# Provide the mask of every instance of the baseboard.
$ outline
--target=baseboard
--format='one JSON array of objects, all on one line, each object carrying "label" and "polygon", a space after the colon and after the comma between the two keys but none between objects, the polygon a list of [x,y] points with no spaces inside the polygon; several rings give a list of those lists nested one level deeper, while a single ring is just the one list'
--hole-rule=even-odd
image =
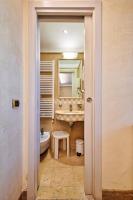
[{"label": "baseboard", "polygon": [[103,190],[102,195],[102,200],[133,200],[133,190],[124,191],[110,190]]},{"label": "baseboard", "polygon": [[18,200],[27,200],[27,191],[23,191],[20,196]]},{"label": "baseboard", "polygon": [[[133,190],[124,191],[110,190],[103,190],[102,193],[102,200],[133,200]],[[17,200],[27,200],[27,191],[23,191],[21,194],[19,199]],[[91,200],[94,199],[90,196],[86,196],[86,199],[90,200],[91,198]]]}]

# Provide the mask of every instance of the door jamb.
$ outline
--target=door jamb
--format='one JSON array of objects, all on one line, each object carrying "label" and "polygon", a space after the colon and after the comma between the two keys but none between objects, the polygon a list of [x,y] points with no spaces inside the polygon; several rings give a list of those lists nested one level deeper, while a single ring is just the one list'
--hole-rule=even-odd
[{"label": "door jamb", "polygon": [[[38,150],[37,141],[39,144],[39,135],[35,133],[41,130],[38,130],[37,123],[39,119],[39,112],[38,110],[40,101],[37,97],[38,92],[38,83],[37,76],[40,72],[38,67],[39,65],[39,56],[37,53],[37,24],[38,16],[46,14],[48,15],[51,13],[54,15],[63,15],[65,12],[65,15],[70,15],[74,14],[75,16],[79,16],[79,14],[83,16],[90,15],[92,16],[93,28],[93,48],[92,46],[93,59],[92,64],[93,62],[94,78],[94,93],[93,97],[94,101],[94,108],[93,139],[93,192],[92,190],[94,199],[98,200],[102,199],[102,154],[101,142],[102,124],[102,115],[101,111],[102,103],[101,97],[102,93],[101,88],[102,88],[101,81],[101,76],[102,72],[101,67],[101,0],[75,1],[70,1],[66,0],[60,1],[51,1],[49,0],[45,2],[45,4],[43,0],[35,3],[31,2],[29,4],[29,67],[28,71],[29,77],[28,88],[29,98],[28,121],[29,126],[28,145],[28,200],[34,200],[36,196],[37,188],[37,180]],[[93,58],[95,54],[95,59]]]}]

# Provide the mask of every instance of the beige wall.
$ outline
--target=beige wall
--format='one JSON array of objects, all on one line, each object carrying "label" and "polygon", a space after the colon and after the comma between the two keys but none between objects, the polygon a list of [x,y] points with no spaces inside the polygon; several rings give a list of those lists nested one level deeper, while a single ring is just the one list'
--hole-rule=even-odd
[{"label": "beige wall", "polygon": [[102,91],[103,103],[103,108],[102,112],[103,116],[103,143],[102,147],[103,155],[102,161],[103,167],[103,176],[102,174],[103,182],[103,188],[106,189],[121,189],[119,190],[133,189],[133,1],[131,0],[103,0],[103,4],[102,11],[103,11],[102,18],[102,58],[103,62],[102,65],[103,87]]},{"label": "beige wall", "polygon": [[[17,200],[21,192],[22,188],[22,104],[23,106],[22,97],[22,36],[22,0],[11,0],[13,1],[5,0],[0,0],[0,6],[1,10],[0,11],[0,200]],[[12,99],[20,99],[20,107],[17,109],[12,109]]]}]

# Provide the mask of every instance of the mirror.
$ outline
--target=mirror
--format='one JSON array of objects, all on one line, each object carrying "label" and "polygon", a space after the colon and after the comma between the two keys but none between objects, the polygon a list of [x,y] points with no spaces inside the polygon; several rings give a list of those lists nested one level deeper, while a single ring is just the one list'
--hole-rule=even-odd
[{"label": "mirror", "polygon": [[58,69],[59,75],[59,96],[62,97],[80,97],[82,96],[82,92],[84,83],[83,76],[83,67],[82,60],[76,59],[78,60],[73,59],[65,60],[61,59],[63,60],[59,60],[58,67],[60,68]]}]

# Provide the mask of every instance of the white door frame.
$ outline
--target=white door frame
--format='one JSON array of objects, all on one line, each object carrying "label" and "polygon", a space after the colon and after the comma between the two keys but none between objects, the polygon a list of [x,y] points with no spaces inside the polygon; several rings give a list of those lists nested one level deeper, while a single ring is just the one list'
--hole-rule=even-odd
[{"label": "white door frame", "polygon": [[[101,94],[102,96],[101,77],[101,11],[101,0],[84,0],[80,1],[74,0],[75,1],[64,0],[60,1],[55,0],[53,1],[49,0],[45,1],[41,0],[36,2],[30,2],[29,5],[29,67],[28,71],[29,75],[29,85],[28,89],[29,97],[28,123],[29,125],[28,148],[28,200],[33,200],[36,198],[37,188],[38,169],[39,147],[38,148],[39,140],[39,134],[40,130],[38,125],[40,120],[39,110],[40,98],[38,90],[39,86],[39,82],[38,78],[40,73],[39,64],[40,57],[39,52],[37,26],[38,26],[38,16],[43,15],[48,15],[75,16],[85,16],[85,28],[86,32],[85,41],[85,66],[87,66],[90,73],[90,77],[85,76],[85,111],[86,109],[85,116],[85,131],[90,130],[91,134],[85,135],[85,190],[88,195],[92,195],[94,199],[98,200],[102,200],[102,151],[101,147],[102,119],[101,109],[102,105]],[[86,103],[87,97],[91,97],[93,101],[90,103]],[[93,116],[92,120],[87,120],[91,114]],[[93,83],[89,85],[88,77]],[[87,67],[85,67],[86,73],[87,71]]]}]

